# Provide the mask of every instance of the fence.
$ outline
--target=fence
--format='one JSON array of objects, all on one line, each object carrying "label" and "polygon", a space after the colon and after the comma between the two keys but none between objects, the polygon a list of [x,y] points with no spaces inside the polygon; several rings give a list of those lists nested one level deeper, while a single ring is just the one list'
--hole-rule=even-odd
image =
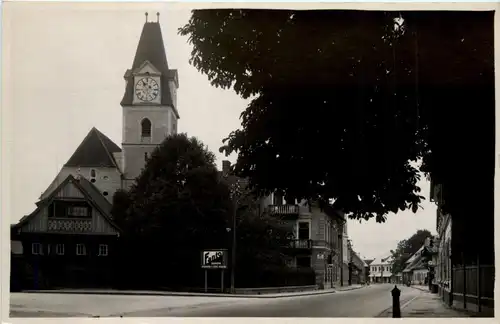
[{"label": "fence", "polygon": [[457,306],[467,309],[471,308],[471,304],[477,307],[476,311],[481,311],[482,307],[494,308],[494,273],[495,269],[494,265],[466,265],[468,266],[459,265],[453,267],[453,277],[452,284],[453,298],[456,302]]}]

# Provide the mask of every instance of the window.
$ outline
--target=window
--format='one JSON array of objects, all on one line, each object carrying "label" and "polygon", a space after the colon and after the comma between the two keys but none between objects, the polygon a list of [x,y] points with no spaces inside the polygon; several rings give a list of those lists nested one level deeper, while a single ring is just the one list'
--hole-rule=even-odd
[{"label": "window", "polygon": [[152,126],[151,122],[148,118],[144,118],[141,122],[141,137],[146,138],[150,138],[151,136],[151,132]]},{"label": "window", "polygon": [[96,177],[96,173],[95,169],[91,169],[90,172],[90,176],[91,178],[95,178]]},{"label": "window", "polygon": [[280,195],[276,193],[274,193],[273,198],[273,204],[276,205],[283,205],[283,197]]},{"label": "window", "polygon": [[104,244],[101,244],[99,245],[98,256],[107,256],[108,254],[108,245]]},{"label": "window", "polygon": [[68,206],[67,213],[68,217],[88,217],[89,215],[89,208],[85,206],[70,206],[69,208]]},{"label": "window", "polygon": [[176,134],[177,132],[177,126],[176,128],[177,124],[174,116],[174,119],[172,121],[172,134]]},{"label": "window", "polygon": [[64,244],[57,244],[56,247],[56,254],[59,255],[64,255]]},{"label": "window", "polygon": [[75,202],[59,201],[55,200],[49,207],[49,212],[48,216],[56,218],[70,218],[74,217],[79,218],[84,218],[91,217],[91,209],[87,202]]},{"label": "window", "polygon": [[146,163],[148,159],[148,154],[146,151],[144,154],[144,159]]},{"label": "window", "polygon": [[42,245],[39,243],[32,243],[32,254],[35,255],[43,255]]},{"label": "window", "polygon": [[298,238],[301,239],[310,239],[310,229],[309,222],[299,222],[298,227]]},{"label": "window", "polygon": [[103,196],[108,196],[108,192],[106,191],[104,191],[103,194]]},{"label": "window", "polygon": [[305,256],[301,257],[297,257],[297,267],[311,267],[311,257],[309,256]]},{"label": "window", "polygon": [[103,180],[108,180],[109,178],[109,177],[105,175],[105,176],[102,177]]},{"label": "window", "polygon": [[84,244],[77,244],[76,247],[76,255],[86,255],[86,248]]}]

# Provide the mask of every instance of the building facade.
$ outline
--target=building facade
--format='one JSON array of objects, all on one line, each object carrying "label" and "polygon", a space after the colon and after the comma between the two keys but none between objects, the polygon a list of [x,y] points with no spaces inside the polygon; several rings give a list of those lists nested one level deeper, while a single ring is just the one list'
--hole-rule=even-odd
[{"label": "building facade", "polygon": [[450,215],[445,215],[441,216],[439,210],[437,210],[437,230],[439,239],[439,252],[436,264],[436,283],[438,286],[438,292],[440,296],[447,305],[451,304],[452,298],[451,294],[452,280],[451,248],[451,235],[452,221]]},{"label": "building facade", "polygon": [[365,267],[365,281],[366,283],[370,283],[371,281],[371,275],[370,277],[371,271],[371,263],[375,260],[373,259],[364,259]]},{"label": "building facade", "polygon": [[366,269],[367,265],[366,264],[357,253],[353,250],[352,246],[349,246],[350,254],[349,270],[350,276],[350,284],[364,284],[366,281]]},{"label": "building facade", "polygon": [[370,264],[370,275],[369,275],[371,283],[390,283],[392,275],[392,266],[390,262],[390,256],[386,256],[388,257],[377,258],[373,260]]},{"label": "building facade", "polygon": [[344,213],[328,207],[323,207],[314,202],[300,201],[291,201],[275,193],[261,200],[261,210],[267,212],[274,217],[279,218],[286,228],[287,226],[292,234],[290,245],[285,251],[289,267],[303,267],[315,269],[316,277],[316,284],[321,287],[332,287],[348,284],[347,249],[342,249],[342,244],[346,237],[347,230]]},{"label": "building facade", "polygon": [[314,269],[316,274],[316,284],[323,287],[331,287],[339,285],[347,284],[348,272],[341,267],[342,256],[341,241],[342,236],[338,234],[343,230],[344,215],[340,212],[331,210],[325,210],[315,203],[288,201],[278,195],[273,194],[265,198],[262,203],[267,209],[272,216],[278,217],[289,227],[294,236],[291,241],[291,245],[287,251],[288,264],[292,267],[310,267]]},{"label": "building facade", "polygon": [[[347,251],[343,251],[341,242],[347,233],[344,214],[329,207],[321,208],[316,202],[309,203],[304,200],[300,201],[287,199],[275,193],[273,193],[266,197],[260,198],[260,213],[266,213],[279,220],[285,230],[292,234],[289,243],[283,250],[288,266],[294,268],[306,268],[313,269],[316,275],[315,285],[326,288],[343,285],[347,285],[349,276],[347,264],[348,256]],[[231,161],[223,160],[221,175],[231,183],[237,183],[246,187],[247,181],[231,175]],[[344,258],[345,268],[341,267]]]},{"label": "building facade", "polygon": [[[494,216],[492,202],[486,198],[482,201],[463,201],[463,209],[457,210],[456,215],[441,213],[441,207],[444,203],[443,196],[446,187],[433,181],[431,185],[431,201],[435,202],[438,207],[437,218],[437,225],[439,248],[436,264],[436,274],[439,293],[444,302],[453,307],[479,313],[488,316],[494,316],[495,257],[494,248]],[[487,188],[477,188],[486,194]]]}]

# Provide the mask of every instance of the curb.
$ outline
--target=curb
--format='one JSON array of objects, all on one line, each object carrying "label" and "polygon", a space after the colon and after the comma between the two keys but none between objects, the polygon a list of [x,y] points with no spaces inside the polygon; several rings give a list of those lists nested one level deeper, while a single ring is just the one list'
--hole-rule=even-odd
[{"label": "curb", "polygon": [[295,297],[317,295],[321,295],[335,293],[338,292],[334,290],[328,291],[312,291],[308,293],[297,294],[279,295],[272,294],[266,295],[244,295],[222,294],[214,294],[192,293],[159,292],[155,292],[139,293],[131,291],[104,291],[100,292],[82,291],[56,291],[58,290],[42,291],[27,290],[20,293],[39,294],[37,293],[56,294],[71,294],[94,295],[119,295],[126,296],[124,295],[133,296],[168,296],[191,297],[215,297],[238,298],[280,298]]},{"label": "curb", "polygon": [[[30,318],[37,317],[41,318],[62,317],[91,317],[90,315],[85,313],[71,312],[61,312],[41,309],[35,308],[36,309],[12,308],[9,311],[9,317],[14,318]],[[40,314],[44,314],[41,317]]]},{"label": "curb", "polygon": [[341,292],[355,290],[365,288],[365,286],[360,286],[362,287],[355,287],[347,289],[337,290],[337,292]]},{"label": "curb", "polygon": [[429,289],[425,289],[420,287],[412,286],[409,287],[415,289],[422,291],[431,293],[430,292],[430,291]]}]

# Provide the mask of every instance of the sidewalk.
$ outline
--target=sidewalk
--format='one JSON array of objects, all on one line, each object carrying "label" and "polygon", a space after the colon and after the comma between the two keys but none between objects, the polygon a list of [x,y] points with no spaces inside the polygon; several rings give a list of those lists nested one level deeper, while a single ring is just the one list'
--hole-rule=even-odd
[{"label": "sidewalk", "polygon": [[[412,318],[416,317],[433,318],[458,318],[471,317],[466,314],[452,309],[446,306],[439,297],[438,295],[423,291],[423,292],[401,305],[401,318]],[[392,317],[392,308],[387,312],[387,317]],[[422,290],[413,286],[411,287]]]}]

